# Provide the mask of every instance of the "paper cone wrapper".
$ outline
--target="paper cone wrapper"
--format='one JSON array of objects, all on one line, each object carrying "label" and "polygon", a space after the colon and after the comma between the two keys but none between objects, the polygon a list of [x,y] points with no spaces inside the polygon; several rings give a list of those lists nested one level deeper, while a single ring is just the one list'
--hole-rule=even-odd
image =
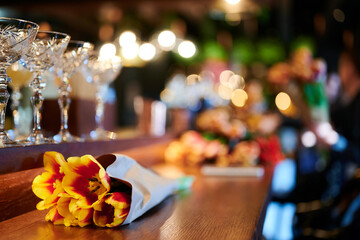
[{"label": "paper cone wrapper", "polygon": [[132,187],[132,192],[130,210],[128,215],[123,224],[126,224],[130,223],[158,204],[170,195],[181,189],[187,188],[191,186],[192,180],[184,180],[184,178],[178,179],[171,179],[160,176],[150,170],[143,167],[133,159],[127,156],[119,154],[113,154],[116,156],[116,160],[106,168],[106,171],[110,177],[116,178],[122,181],[128,182]]}]

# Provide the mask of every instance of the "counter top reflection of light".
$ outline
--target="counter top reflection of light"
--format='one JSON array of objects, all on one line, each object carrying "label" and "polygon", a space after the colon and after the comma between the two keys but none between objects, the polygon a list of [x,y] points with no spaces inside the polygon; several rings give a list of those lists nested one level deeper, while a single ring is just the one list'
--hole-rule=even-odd
[{"label": "counter top reflection of light", "polygon": [[154,45],[150,43],[145,43],[141,45],[139,49],[139,56],[142,60],[146,61],[150,61],[151,60],[155,57],[156,53],[156,49]]},{"label": "counter top reflection of light", "polygon": [[126,31],[122,33],[119,38],[119,43],[121,47],[125,47],[130,45],[136,42],[136,37],[135,33],[134,33],[130,31]]},{"label": "counter top reflection of light", "polygon": [[165,30],[161,32],[158,37],[158,41],[159,45],[165,49],[166,50],[171,50],[172,47],[174,47],[176,41],[176,37],[174,33],[172,31],[168,30]]},{"label": "counter top reflection of light", "polygon": [[115,45],[111,43],[106,43],[108,44],[105,44],[100,48],[99,55],[100,58],[109,59],[114,57],[116,53],[116,49]]},{"label": "counter top reflection of light", "polygon": [[316,141],[316,137],[314,133],[310,131],[306,131],[306,133],[305,131],[301,137],[301,141],[303,145],[303,146],[311,148],[309,147],[311,147],[315,146],[317,139]]},{"label": "counter top reflection of light", "polygon": [[196,47],[194,43],[190,41],[184,41],[180,43],[178,49],[179,55],[183,57],[184,58],[190,58],[194,56],[196,52]]},{"label": "counter top reflection of light", "polygon": [[277,107],[281,110],[286,110],[290,107],[291,103],[291,100],[289,95],[283,92],[281,92],[276,96],[275,101],[275,103]]}]

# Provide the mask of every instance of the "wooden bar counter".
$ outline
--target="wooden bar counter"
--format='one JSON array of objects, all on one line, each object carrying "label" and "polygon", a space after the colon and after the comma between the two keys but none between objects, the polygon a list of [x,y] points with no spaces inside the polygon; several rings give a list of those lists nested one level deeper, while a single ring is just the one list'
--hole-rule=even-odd
[{"label": "wooden bar counter", "polygon": [[[269,198],[269,191],[274,167],[266,167],[264,176],[260,178],[252,177],[218,177],[202,176],[198,169],[183,169],[185,173],[195,175],[195,180],[191,189],[171,196],[139,218],[130,224],[111,229],[92,227],[74,227],[56,226],[45,221],[46,211],[31,210],[20,215],[12,217],[0,222],[0,239],[27,239],[31,240],[44,239],[75,239],[79,240],[104,239],[173,239],[177,240],[198,239],[261,239],[261,233],[266,209]],[[155,145],[150,141],[149,145],[143,145],[137,149],[121,150],[120,152],[130,155],[146,166],[146,155],[153,155],[160,154],[159,150],[164,147],[166,142],[156,142]],[[11,181],[17,181],[10,176],[22,174],[23,178],[27,177],[31,187],[33,176],[41,172],[41,168],[0,175],[0,184],[7,184]],[[7,203],[6,207],[0,207],[1,214],[11,211],[14,205],[6,201],[6,194],[10,189],[0,191],[0,204]],[[161,171],[167,171],[163,167]]]}]

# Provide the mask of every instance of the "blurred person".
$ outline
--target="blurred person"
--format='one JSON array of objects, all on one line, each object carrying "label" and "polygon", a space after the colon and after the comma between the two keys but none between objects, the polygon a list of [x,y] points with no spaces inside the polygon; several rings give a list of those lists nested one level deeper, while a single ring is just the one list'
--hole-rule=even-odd
[{"label": "blurred person", "polygon": [[346,146],[343,150],[347,158],[346,160],[352,163],[358,167],[360,166],[360,72],[358,59],[353,52],[344,52],[340,55],[338,69],[341,82],[341,92],[332,112],[331,117],[334,127],[338,133],[346,139]]},{"label": "blurred person", "polygon": [[319,239],[315,237],[321,233],[324,239],[358,239],[360,232],[359,226],[360,218],[360,71],[358,59],[354,53],[345,51],[339,57],[338,71],[341,82],[341,91],[332,111],[331,112],[331,120],[335,129],[339,135],[339,141],[331,147],[330,154],[330,161],[325,172],[327,183],[326,191],[322,194],[321,201],[314,201],[307,203],[298,204],[294,220],[294,231],[295,239]]},{"label": "blurred person", "polygon": [[340,75],[339,77],[338,73],[330,73],[325,86],[326,95],[328,99],[330,110],[331,112],[333,107],[339,97],[341,85]]},{"label": "blurred person", "polygon": [[358,239],[360,232],[359,226],[360,218],[360,71],[358,59],[354,52],[344,51],[339,58],[338,71],[341,83],[341,91],[332,111],[331,112],[331,120],[333,125],[339,136],[338,142],[331,147],[328,167],[325,171],[327,182],[327,189],[322,195],[322,201],[313,202],[297,206],[294,229],[295,239],[302,239],[312,236],[314,240],[320,231],[324,239],[332,238],[337,239]]}]

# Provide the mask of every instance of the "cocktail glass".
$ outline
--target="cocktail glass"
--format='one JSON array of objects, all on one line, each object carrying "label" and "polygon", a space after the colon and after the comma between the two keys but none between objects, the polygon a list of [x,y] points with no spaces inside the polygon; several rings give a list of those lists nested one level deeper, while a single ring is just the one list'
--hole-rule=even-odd
[{"label": "cocktail glass", "polygon": [[84,76],[86,76],[86,80],[90,83],[94,84],[96,88],[96,111],[95,116],[96,128],[90,132],[90,135],[86,138],[96,140],[105,140],[116,139],[116,135],[114,132],[105,130],[104,127],[104,119],[105,101],[107,92],[109,88],[110,83],[112,83],[120,73],[122,66],[121,58],[117,56],[105,57],[101,57],[96,51],[90,57],[84,66]]},{"label": "cocktail glass", "polygon": [[62,57],[60,66],[57,67],[57,71],[59,76],[61,80],[60,85],[58,91],[59,96],[58,99],[61,115],[61,124],[59,133],[54,136],[53,138],[55,142],[68,142],[77,141],[81,139],[72,135],[71,135],[68,129],[68,113],[71,101],[69,94],[71,91],[71,86],[69,82],[70,77],[73,75],[77,68],[79,68],[88,57],[90,53],[93,49],[94,45],[88,42],[78,41],[70,41]]},{"label": "cocktail glass", "polygon": [[31,81],[30,86],[33,90],[33,94],[31,98],[31,102],[33,107],[34,122],[32,131],[27,140],[29,144],[41,144],[54,142],[52,140],[44,137],[41,127],[41,109],[43,104],[44,98],[41,91],[44,90],[46,86],[46,80],[42,77],[43,73],[53,67],[56,61],[61,57],[65,50],[70,39],[70,36],[64,33],[48,31],[39,31],[36,38],[33,42],[29,52],[25,54],[24,58],[23,58],[26,63],[26,67],[35,75],[34,79]]},{"label": "cocktail glass", "polygon": [[13,138],[16,140],[20,140],[21,136],[20,131],[20,115],[19,110],[20,104],[21,98],[22,100],[21,88],[27,85],[33,78],[34,77],[32,72],[31,72],[22,65],[21,60],[8,67],[7,69],[7,73],[10,78],[11,76],[11,81],[8,85],[12,88],[11,101],[12,99],[10,108],[11,107],[13,118],[14,125],[13,132]]},{"label": "cocktail glass", "polygon": [[7,87],[10,81],[11,81],[6,72],[6,69],[12,64],[19,60],[29,49],[37,34],[39,27],[38,25],[32,22],[18,19],[0,17],[0,147],[4,147],[8,146],[15,145],[15,142],[9,138],[5,130],[5,115],[7,103],[10,96],[8,92]]}]

